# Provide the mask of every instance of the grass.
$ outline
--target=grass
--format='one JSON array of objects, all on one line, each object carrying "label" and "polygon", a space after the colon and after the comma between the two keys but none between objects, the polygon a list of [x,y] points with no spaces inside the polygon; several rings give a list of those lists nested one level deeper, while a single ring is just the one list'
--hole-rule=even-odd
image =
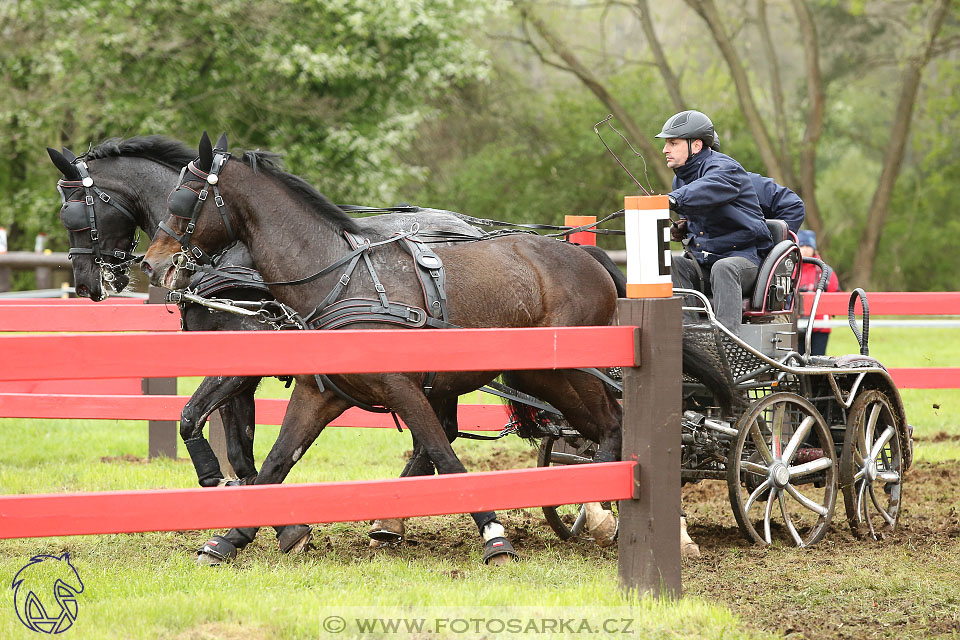
[{"label": "grass", "polygon": [[[66,634],[75,638],[326,638],[320,626],[327,615],[349,615],[362,611],[393,615],[429,615],[441,611],[463,616],[613,615],[633,619],[636,635],[673,638],[771,638],[791,630],[770,616],[820,615],[820,608],[874,620],[878,629],[904,622],[886,606],[897,599],[917,602],[915,625],[937,616],[932,607],[958,607],[954,586],[958,554],[955,542],[915,550],[909,545],[867,549],[863,558],[849,552],[861,544],[830,532],[822,552],[787,549],[758,550],[720,539],[702,562],[684,567],[686,592],[703,595],[665,603],[633,599],[616,589],[616,554],[584,542],[561,543],[550,533],[536,509],[501,514],[524,557],[524,563],[493,569],[482,566],[477,534],[467,516],[424,518],[411,523],[413,543],[390,550],[371,550],[366,546],[364,522],[317,527],[313,550],[293,557],[277,554],[272,532],[265,530],[235,564],[217,569],[197,568],[194,550],[209,534],[200,531],[0,541],[0,578],[11,579],[33,554],[69,552],[85,584],[77,622]],[[145,464],[147,433],[143,422],[27,420],[3,419],[4,446],[0,453],[0,493],[20,493],[194,487],[194,471],[188,461],[156,460]],[[290,474],[290,482],[387,478],[396,476],[410,447],[408,437],[384,430],[329,429]],[[949,416],[955,415],[960,390],[904,390],[908,416],[920,439],[916,459],[928,462],[960,459],[957,441],[932,442],[935,434],[960,435],[960,428]],[[951,366],[960,348],[951,330],[875,329],[870,351],[889,366]],[[492,444],[464,441],[456,446],[470,469],[534,465],[533,452],[522,440],[510,439]],[[16,618],[9,594],[0,608],[0,638],[35,638]],[[847,330],[834,330],[829,352],[854,352],[857,346]],[[255,453],[262,459],[276,435],[277,427],[260,426]],[[732,520],[722,495],[702,507]],[[264,383],[261,395],[277,397],[287,392],[272,379]],[[187,393],[196,380],[182,380],[181,392]],[[938,500],[955,501],[946,491]]]}]

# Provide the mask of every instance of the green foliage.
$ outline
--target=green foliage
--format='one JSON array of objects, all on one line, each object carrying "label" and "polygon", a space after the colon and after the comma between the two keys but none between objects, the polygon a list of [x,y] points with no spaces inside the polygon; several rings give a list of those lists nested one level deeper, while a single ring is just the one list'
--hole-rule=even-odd
[{"label": "green foliage", "polygon": [[[594,124],[604,119],[608,113],[592,94],[569,90],[548,96],[524,84],[523,78],[501,78],[501,88],[513,96],[508,104],[491,100],[480,107],[495,115],[486,122],[483,144],[466,157],[442,158],[433,163],[429,181],[409,185],[415,201],[452,209],[476,216],[518,222],[562,224],[564,215],[595,215],[599,218],[623,208],[623,196],[639,193],[639,189],[606,151],[593,130]],[[649,90],[654,78],[647,72],[615,78],[613,82],[620,100],[631,105],[638,121],[647,124],[652,136],[659,128],[670,109],[666,95]],[[639,181],[657,192],[663,192],[666,185],[659,184],[652,169],[645,176],[643,160],[635,156],[615,132],[604,125],[599,132]],[[443,125],[448,128],[446,134],[459,139],[472,125],[458,112],[453,110]],[[601,244],[622,245],[622,241],[600,237]],[[647,163],[663,162],[662,157],[644,158]],[[428,137],[417,144],[431,144]],[[614,126],[623,131],[622,126],[614,121]],[[422,157],[430,155],[421,148]]]},{"label": "green foliage", "polygon": [[69,145],[78,153],[107,137],[162,133],[191,142],[206,128],[213,136],[226,129],[234,146],[285,151],[289,166],[335,198],[380,203],[393,199],[397,185],[419,170],[398,162],[396,154],[410,142],[418,126],[432,113],[427,101],[459,84],[483,79],[489,71],[485,53],[468,37],[498,3],[473,4],[437,0],[401,4],[386,0],[289,0],[261,4],[242,0],[91,0],[80,4],[55,0],[19,0],[0,4],[0,31],[4,38],[0,68],[6,90],[0,108],[0,136],[11,142],[0,162],[0,194],[8,205],[0,214],[0,222],[10,229],[11,249],[28,248],[36,231],[52,233],[51,248],[65,248],[65,235],[56,218],[55,174],[43,147]]}]

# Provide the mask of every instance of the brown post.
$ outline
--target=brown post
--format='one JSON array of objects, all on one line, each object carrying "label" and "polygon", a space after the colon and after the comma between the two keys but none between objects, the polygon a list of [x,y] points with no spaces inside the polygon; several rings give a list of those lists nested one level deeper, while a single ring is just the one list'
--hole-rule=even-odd
[{"label": "brown post", "polygon": [[4,266],[0,266],[0,293],[7,292],[11,290],[11,282],[12,268]]},{"label": "brown post", "polygon": [[39,266],[35,268],[35,274],[36,284],[35,288],[39,290],[50,289],[53,287],[52,270],[49,266]]},{"label": "brown post", "polygon": [[227,452],[225,433],[222,420],[219,410],[211,413],[208,418],[209,440],[211,447],[219,462],[221,471],[225,477],[230,477],[237,476],[228,459]]},{"label": "brown post", "polygon": [[[150,458],[163,456],[175,459],[177,455],[177,442],[179,437],[177,425],[177,421],[167,420],[150,420],[148,430],[148,449]],[[144,378],[142,382],[142,388],[144,395],[177,395],[177,378]],[[147,303],[163,303],[167,292],[166,289],[150,286]]]},{"label": "brown post", "polygon": [[637,359],[641,366],[623,369],[623,434],[622,459],[639,461],[638,499],[619,501],[619,582],[622,589],[666,597],[679,597],[681,593],[680,516],[680,474],[682,362],[681,298],[618,299],[619,325],[640,327],[636,341]]}]

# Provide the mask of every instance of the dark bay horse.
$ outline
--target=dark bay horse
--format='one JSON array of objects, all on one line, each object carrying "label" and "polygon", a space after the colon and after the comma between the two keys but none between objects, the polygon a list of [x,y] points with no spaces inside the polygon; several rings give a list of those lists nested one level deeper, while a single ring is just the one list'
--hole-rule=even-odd
[{"label": "dark bay horse", "polygon": [[[423,285],[412,274],[412,257],[382,234],[366,233],[353,220],[302,180],[275,167],[269,154],[250,152],[223,165],[226,154],[215,153],[208,137],[203,135],[199,158],[186,175],[186,180],[171,196],[171,212],[183,216],[184,195],[214,190],[221,197],[187,203],[196,215],[192,223],[173,214],[164,223],[193,250],[210,255],[238,240],[246,244],[268,284],[312,274],[350,255],[361,256],[373,266],[369,273],[357,270],[333,300],[367,299],[391,313],[400,307],[422,313],[409,315],[425,320]],[[616,290],[612,279],[598,262],[575,246],[534,235],[518,234],[433,249],[445,266],[448,320],[462,327],[605,326],[614,322]],[[492,380],[498,372],[440,372],[433,381],[429,400],[423,391],[421,373],[330,376],[331,385],[322,390],[308,376],[299,378],[277,440],[264,462],[255,484],[280,483],[324,427],[356,401],[391,408],[401,417],[440,474],[464,472],[437,417],[435,407]],[[600,380],[580,371],[513,371],[513,385],[554,405],[578,431],[599,444],[597,460],[619,459],[621,409],[612,393]],[[157,234],[141,265],[153,283],[177,289],[190,282],[180,243],[168,234]],[[341,269],[334,269],[303,286],[269,285],[276,298],[308,318],[342,279]],[[472,514],[486,543],[485,560],[514,555],[493,512]],[[257,528],[241,528],[217,537],[204,546],[204,553],[231,557],[253,539]],[[370,315],[344,322],[353,329],[377,329],[386,326]],[[373,250],[353,253],[346,234],[355,242],[382,243]]]}]

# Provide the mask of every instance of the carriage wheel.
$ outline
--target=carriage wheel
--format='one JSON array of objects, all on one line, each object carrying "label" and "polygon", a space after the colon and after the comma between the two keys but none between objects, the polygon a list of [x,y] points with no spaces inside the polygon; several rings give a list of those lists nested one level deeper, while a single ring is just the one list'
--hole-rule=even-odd
[{"label": "carriage wheel", "polygon": [[769,395],[753,403],[738,423],[739,435],[731,448],[727,463],[727,479],[731,503],[742,534],[750,541],[771,544],[776,539],[800,547],[812,545],[823,537],[827,530],[834,511],[837,492],[837,457],[830,431],[818,410],[807,400],[792,393],[781,392]]},{"label": "carriage wheel", "polygon": [[882,538],[883,533],[894,529],[898,520],[903,479],[903,461],[899,431],[899,420],[888,397],[882,391],[870,390],[861,394],[854,402],[850,410],[840,461],[840,484],[843,492],[846,514],[854,534],[861,537],[868,535],[874,539]]},{"label": "carriage wheel", "polygon": [[[591,463],[597,444],[585,438],[563,439],[548,436],[541,440],[538,453],[537,466],[542,467],[562,465]],[[566,505],[541,507],[548,524],[561,540],[566,540],[579,535],[586,529],[586,515],[581,503]],[[604,509],[611,509],[610,503],[603,503]]]}]

